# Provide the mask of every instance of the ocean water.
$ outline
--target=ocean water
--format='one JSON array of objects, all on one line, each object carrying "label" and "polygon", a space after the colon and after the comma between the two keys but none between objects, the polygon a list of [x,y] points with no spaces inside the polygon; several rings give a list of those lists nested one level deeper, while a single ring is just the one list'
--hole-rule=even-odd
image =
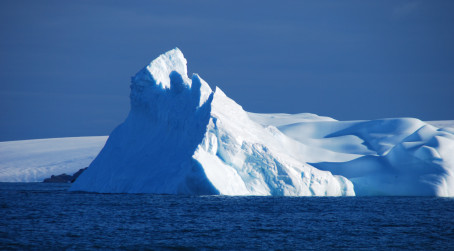
[{"label": "ocean water", "polygon": [[454,198],[414,197],[265,197],[189,196],[134,194],[104,194],[67,192],[68,184],[21,183],[0,183],[0,250],[11,249],[35,250],[40,249],[123,249],[144,250],[179,249],[276,250],[313,250],[341,249],[354,250],[365,249],[388,250],[454,250]]}]

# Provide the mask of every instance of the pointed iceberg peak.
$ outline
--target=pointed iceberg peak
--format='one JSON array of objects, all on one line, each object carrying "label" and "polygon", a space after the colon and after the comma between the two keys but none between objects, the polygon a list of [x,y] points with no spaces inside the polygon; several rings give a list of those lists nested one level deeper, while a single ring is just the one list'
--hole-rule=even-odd
[{"label": "pointed iceberg peak", "polygon": [[173,72],[177,72],[182,78],[182,83],[190,87],[191,82],[187,76],[187,61],[180,49],[176,48],[161,55],[155,59],[148,65],[138,72],[131,80],[133,84],[142,85],[142,86],[149,85],[155,85],[159,86],[164,89],[170,89],[171,85],[171,81],[170,74]]}]

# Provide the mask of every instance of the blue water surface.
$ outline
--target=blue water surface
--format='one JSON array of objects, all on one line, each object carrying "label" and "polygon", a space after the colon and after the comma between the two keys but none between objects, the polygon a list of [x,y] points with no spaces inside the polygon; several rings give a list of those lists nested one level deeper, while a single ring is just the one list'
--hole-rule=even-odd
[{"label": "blue water surface", "polygon": [[0,250],[11,249],[166,249],[226,249],[231,250],[258,249],[262,250],[277,249],[294,250],[359,249],[454,250],[454,198],[414,197],[242,197],[216,196],[189,196],[134,194],[104,194],[67,192],[69,184],[21,183],[0,183]]}]

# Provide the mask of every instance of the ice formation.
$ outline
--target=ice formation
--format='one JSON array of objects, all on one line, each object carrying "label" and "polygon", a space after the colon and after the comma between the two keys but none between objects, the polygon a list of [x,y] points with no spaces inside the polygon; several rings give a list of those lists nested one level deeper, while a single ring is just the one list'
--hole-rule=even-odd
[{"label": "ice formation", "polygon": [[[414,118],[401,118],[364,121],[306,120],[301,122],[295,115],[292,121],[283,122],[273,114],[251,114],[249,115],[264,126],[279,123],[277,128],[286,135],[308,146],[337,153],[350,155],[350,159],[341,159],[337,157],[330,160],[324,156],[312,155],[306,160],[317,168],[345,177],[353,183],[356,195],[431,196],[454,196],[454,128],[438,128]],[[453,121],[447,121],[441,124],[453,126]],[[436,125],[441,122],[432,122]]]},{"label": "ice formation", "polygon": [[248,113],[218,88],[214,90],[198,75],[187,76],[186,60],[179,49],[174,49],[160,56],[131,78],[131,109],[127,119],[113,131],[104,146],[107,137],[92,137],[0,142],[0,182],[21,181],[40,181],[44,178],[63,173],[71,174],[91,163],[88,168],[72,186],[69,190],[109,193],[207,194],[240,195],[329,196],[377,195],[454,196],[454,121],[436,121],[429,124],[413,118],[402,118],[365,121],[341,121],[312,114],[264,114]]},{"label": "ice formation", "polygon": [[126,120],[112,132],[105,146],[89,167],[70,188],[74,191],[80,190],[96,192],[131,193],[188,194],[257,195],[354,195],[352,183],[344,177],[330,174],[331,172],[317,169],[296,157],[286,153],[288,144],[302,145],[283,134],[274,127],[263,127],[249,118],[248,114],[237,104],[226,96],[218,87],[214,92],[203,79],[194,73],[191,79],[187,77],[186,62],[179,48],[162,55],[136,74],[131,80],[131,110]]},{"label": "ice formation", "polygon": [[379,195],[423,195],[454,196],[453,170],[454,136],[452,131],[435,127],[418,120],[407,118],[344,122],[311,114],[257,114],[245,112],[242,107],[229,98],[217,87],[214,92],[201,77],[195,74],[190,79],[187,75],[186,60],[179,49],[174,49],[158,57],[133,77],[131,87],[131,109],[127,119],[112,132],[105,146],[89,167],[72,186],[70,190],[112,193],[206,194],[241,195],[326,196]]}]

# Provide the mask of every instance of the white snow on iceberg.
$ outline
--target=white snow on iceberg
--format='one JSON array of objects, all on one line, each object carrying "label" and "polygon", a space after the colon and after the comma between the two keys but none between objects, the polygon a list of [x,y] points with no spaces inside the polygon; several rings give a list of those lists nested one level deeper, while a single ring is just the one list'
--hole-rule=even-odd
[{"label": "white snow on iceberg", "polygon": [[331,196],[373,195],[454,196],[454,121],[423,122],[412,118],[401,118],[364,121],[341,121],[308,113],[294,114],[266,114],[248,113],[218,88],[213,91],[207,83],[195,73],[190,79],[187,75],[186,60],[180,50],[174,49],[160,56],[132,77],[130,100],[131,110],[126,120],[113,131],[102,149],[106,137],[96,137],[0,142],[0,181],[39,181],[53,174],[67,173],[71,174],[84,167],[98,154],[89,167],[72,186],[69,190],[111,193],[208,194],[239,195]]},{"label": "white snow on iceberg", "polygon": [[103,150],[71,188],[77,190],[100,192],[249,195],[375,195],[426,195],[453,196],[453,136],[452,131],[434,127],[416,119],[403,118],[368,121],[340,121],[311,114],[259,114],[247,113],[218,88],[213,92],[207,83],[197,75],[193,75],[191,80],[187,75],[186,60],[180,50],[174,49],[162,55],[132,77],[131,94],[131,111],[126,121],[113,131]]},{"label": "white snow on iceberg", "polygon": [[[414,118],[398,118],[367,121],[340,121],[320,119],[301,122],[293,120],[287,124],[281,123],[277,128],[288,136],[306,145],[339,153],[352,154],[358,155],[349,161],[341,160],[324,160],[308,161],[316,168],[344,176],[353,182],[356,195],[377,195],[454,196],[454,132],[450,127],[438,128]],[[275,114],[250,114],[251,118],[261,117],[259,122],[263,125],[275,123]],[[442,124],[449,127],[454,123],[445,121],[444,123],[434,122],[434,124]]]},{"label": "white snow on iceberg", "polygon": [[335,196],[354,195],[352,182],[341,176],[333,175],[328,171],[319,170],[304,162],[301,157],[287,153],[288,146],[304,150],[305,146],[283,134],[274,127],[265,128],[250,119],[245,111],[218,88],[213,92],[206,82],[195,73],[190,80],[186,75],[186,61],[179,49],[174,49],[159,57],[132,78],[131,91],[131,110],[126,120],[112,132],[104,148],[88,168],[70,188],[74,191],[84,191],[118,193],[208,194],[241,195],[327,195]]}]

